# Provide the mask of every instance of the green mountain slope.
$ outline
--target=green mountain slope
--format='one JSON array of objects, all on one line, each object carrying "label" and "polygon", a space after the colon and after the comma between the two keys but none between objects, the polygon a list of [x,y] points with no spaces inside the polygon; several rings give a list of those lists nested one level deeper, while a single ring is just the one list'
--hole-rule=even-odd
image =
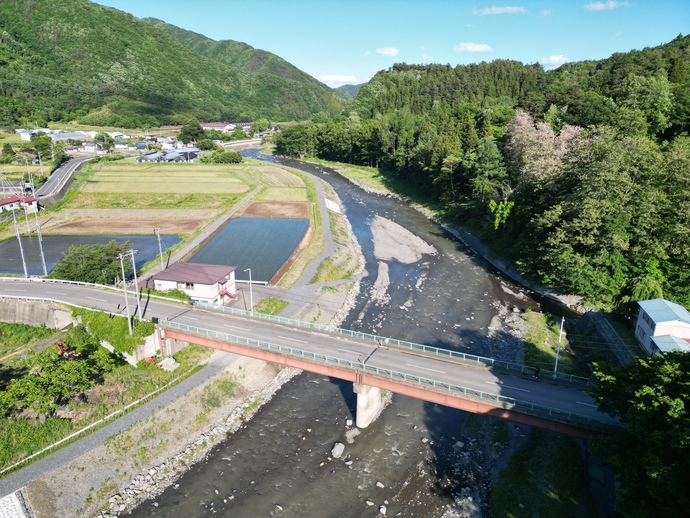
[{"label": "green mountain slope", "polygon": [[0,125],[8,126],[78,119],[84,123],[130,127],[181,122],[192,117],[205,120],[251,120],[261,117],[277,120],[305,119],[317,112],[337,113],[341,107],[335,97],[322,85],[325,92],[316,92],[304,83],[274,75],[249,71],[205,56],[186,46],[149,23],[117,10],[94,4],[86,0],[14,0],[0,2]]}]

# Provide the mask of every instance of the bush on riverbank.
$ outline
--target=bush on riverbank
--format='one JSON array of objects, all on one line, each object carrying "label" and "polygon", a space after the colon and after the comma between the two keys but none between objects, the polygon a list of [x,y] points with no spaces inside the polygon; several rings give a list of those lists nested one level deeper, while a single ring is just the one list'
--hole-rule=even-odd
[{"label": "bush on riverbank", "polygon": [[[134,402],[138,401],[154,391],[170,383],[178,383],[197,370],[201,361],[213,352],[197,346],[189,346],[174,355],[182,367],[173,373],[151,367],[136,369],[99,346],[100,339],[83,325],[70,329],[63,339],[66,346],[75,353],[63,358],[56,347],[50,346],[37,353],[32,351],[25,356],[14,359],[5,366],[6,388],[0,392],[0,470],[5,469],[73,433]],[[118,321],[124,323],[124,334],[128,337],[125,319],[108,320],[108,314],[104,314],[105,320],[94,327],[99,334],[111,338],[123,330],[112,329],[107,333],[100,328]],[[89,324],[99,321],[99,318],[89,320]]]}]

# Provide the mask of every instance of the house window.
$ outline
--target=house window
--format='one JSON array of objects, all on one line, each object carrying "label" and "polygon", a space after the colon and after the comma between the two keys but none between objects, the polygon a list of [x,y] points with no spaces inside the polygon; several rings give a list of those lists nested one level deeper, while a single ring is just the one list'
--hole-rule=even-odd
[{"label": "house window", "polygon": [[194,290],[194,284],[192,283],[186,283],[186,285],[185,289],[190,290]]}]

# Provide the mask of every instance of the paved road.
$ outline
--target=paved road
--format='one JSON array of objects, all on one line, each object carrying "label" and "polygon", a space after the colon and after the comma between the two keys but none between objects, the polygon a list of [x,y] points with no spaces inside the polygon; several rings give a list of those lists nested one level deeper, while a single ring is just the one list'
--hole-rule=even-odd
[{"label": "paved road", "polygon": [[[352,361],[368,358],[366,364],[512,398],[605,421],[614,422],[605,415],[599,413],[594,401],[584,390],[573,387],[548,383],[530,378],[501,373],[450,361],[445,358],[417,355],[396,347],[375,349],[375,344],[341,335],[322,332],[213,311],[200,310],[190,306],[150,300],[141,302],[143,317],[149,319],[153,317],[191,326],[317,353]],[[93,307],[120,314],[125,313],[123,293],[63,284],[50,284],[29,280],[0,280],[0,295],[23,297],[43,297],[78,305]],[[135,302],[130,298],[130,307]]]},{"label": "paved road", "polygon": [[36,196],[40,202],[42,198],[53,196],[60,192],[65,185],[69,180],[76,169],[84,163],[90,160],[93,157],[87,157],[70,160],[63,164],[50,175],[48,179],[36,192]]}]

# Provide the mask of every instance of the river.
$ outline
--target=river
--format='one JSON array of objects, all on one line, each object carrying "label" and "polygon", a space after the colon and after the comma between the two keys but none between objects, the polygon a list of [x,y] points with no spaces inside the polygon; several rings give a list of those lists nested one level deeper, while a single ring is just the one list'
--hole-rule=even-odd
[{"label": "river", "polygon": [[[206,460],[197,465],[155,500],[146,502],[132,512],[133,516],[195,517],[200,516],[256,517],[271,516],[300,517],[375,517],[383,504],[387,516],[441,516],[463,487],[473,495],[484,481],[476,479],[475,471],[460,467],[458,441],[471,442],[471,427],[463,427],[469,417],[463,412],[396,395],[378,420],[355,436],[357,430],[346,423],[354,418],[356,400],[350,383],[305,373],[287,383],[275,397],[261,409],[251,422],[213,450]],[[348,218],[365,257],[367,277],[362,280],[362,290],[343,327],[489,356],[498,341],[487,337],[488,328],[499,307],[537,308],[537,304],[511,283],[495,275],[490,267],[435,223],[407,205],[393,199],[367,194],[327,168],[271,157],[261,157],[313,173],[331,184],[342,200]],[[371,304],[368,296],[379,270],[374,254],[370,224],[376,215],[395,221],[436,248],[438,255],[426,256],[413,265],[389,261],[390,301]],[[329,459],[330,449],[337,440],[345,444],[344,459]],[[258,159],[256,149],[244,153]]]}]

